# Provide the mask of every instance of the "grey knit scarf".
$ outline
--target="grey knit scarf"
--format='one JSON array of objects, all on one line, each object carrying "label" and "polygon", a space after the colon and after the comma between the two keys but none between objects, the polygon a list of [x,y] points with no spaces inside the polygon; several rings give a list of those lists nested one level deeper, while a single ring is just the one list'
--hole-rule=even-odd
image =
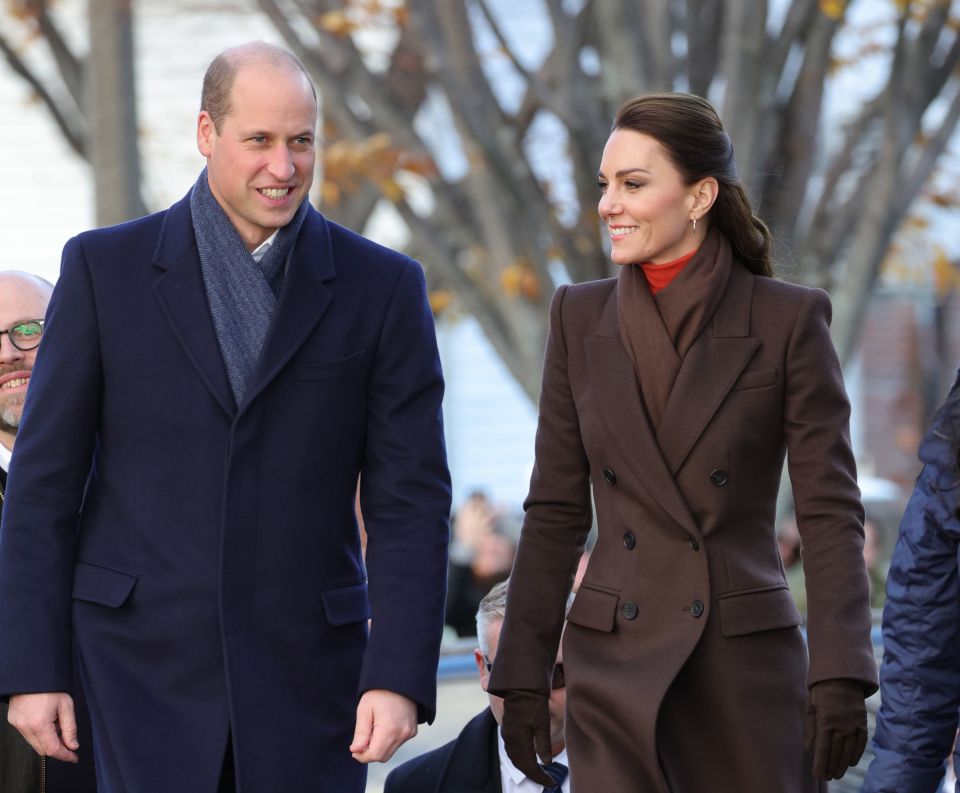
[{"label": "grey knit scarf", "polygon": [[270,324],[276,299],[282,285],[286,267],[308,210],[308,200],[304,200],[289,224],[281,229],[259,263],[255,260],[231,222],[209,189],[205,167],[191,191],[190,205],[204,283],[216,334],[227,370],[230,384],[238,406],[242,405],[249,380],[260,356]]}]

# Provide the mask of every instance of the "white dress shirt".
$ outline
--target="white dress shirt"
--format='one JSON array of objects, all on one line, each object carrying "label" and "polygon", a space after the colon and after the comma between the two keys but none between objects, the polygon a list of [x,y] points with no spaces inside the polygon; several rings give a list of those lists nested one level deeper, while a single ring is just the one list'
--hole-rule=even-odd
[{"label": "white dress shirt", "polygon": [[9,471],[10,464],[12,453],[12,451],[5,446],[1,441],[0,444],[0,467],[5,471]]},{"label": "white dress shirt", "polygon": [[[527,778],[524,773],[515,767],[508,757],[502,737],[499,729],[497,730],[502,788],[503,793],[543,793],[543,786]],[[565,747],[553,760],[569,767]],[[561,786],[563,793],[570,793],[570,779],[568,774]]]},{"label": "white dress shirt", "polygon": [[255,261],[259,263],[269,247],[272,245],[280,229],[278,229],[260,244],[257,248],[253,250],[251,254]]}]

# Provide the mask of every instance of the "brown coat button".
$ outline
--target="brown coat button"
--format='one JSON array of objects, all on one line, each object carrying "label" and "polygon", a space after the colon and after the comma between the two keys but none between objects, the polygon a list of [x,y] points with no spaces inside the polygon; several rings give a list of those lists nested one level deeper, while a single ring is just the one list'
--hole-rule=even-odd
[{"label": "brown coat button", "polygon": [[721,469],[714,469],[710,475],[710,483],[717,487],[722,487],[726,485],[729,478],[727,472]]},{"label": "brown coat button", "polygon": [[611,468],[606,468],[603,470],[603,474],[607,482],[612,485],[616,483],[617,479],[615,472]]},{"label": "brown coat button", "polygon": [[694,551],[699,551],[700,547],[700,541],[696,536],[691,534],[688,538],[688,542]]},{"label": "brown coat button", "polygon": [[632,620],[638,616],[638,606],[633,602],[629,601],[622,604],[621,610],[625,619]]},{"label": "brown coat button", "polygon": [[695,600],[692,604],[691,609],[691,613],[693,617],[697,618],[701,617],[704,611],[704,604],[699,600]]},{"label": "brown coat button", "polygon": [[631,532],[626,532],[623,536],[623,542],[625,549],[632,550],[636,545],[636,539],[635,535]]}]

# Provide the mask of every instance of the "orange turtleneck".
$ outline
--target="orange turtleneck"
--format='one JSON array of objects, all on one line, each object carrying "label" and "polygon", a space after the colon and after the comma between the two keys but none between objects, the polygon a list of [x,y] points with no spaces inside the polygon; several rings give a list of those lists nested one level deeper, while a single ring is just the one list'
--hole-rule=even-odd
[{"label": "orange turtleneck", "polygon": [[659,264],[644,262],[640,265],[646,278],[652,294],[656,294],[670,284],[696,254],[698,249],[694,249],[693,251],[667,263]]}]

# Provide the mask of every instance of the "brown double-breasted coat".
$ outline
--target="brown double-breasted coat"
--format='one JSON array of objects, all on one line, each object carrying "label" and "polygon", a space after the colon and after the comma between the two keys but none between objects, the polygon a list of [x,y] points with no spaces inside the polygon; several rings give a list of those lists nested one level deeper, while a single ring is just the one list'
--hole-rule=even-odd
[{"label": "brown double-breasted coat", "polygon": [[[534,470],[491,690],[545,689],[564,621],[564,602],[592,520],[591,488],[599,535],[563,634],[567,690],[567,740],[574,793],[807,793],[818,790],[802,745],[802,722],[808,684],[831,678],[858,678],[868,691],[876,685],[862,544],[862,512],[848,432],[849,406],[829,332],[830,304],[825,292],[756,276],[735,262],[722,298],[711,320],[684,357],[656,433],[647,417],[636,373],[618,331],[616,278],[561,288],[554,297],[544,369]],[[808,655],[799,629],[800,619],[787,588],[775,538],[775,502],[786,452],[792,481],[808,591]]]}]

